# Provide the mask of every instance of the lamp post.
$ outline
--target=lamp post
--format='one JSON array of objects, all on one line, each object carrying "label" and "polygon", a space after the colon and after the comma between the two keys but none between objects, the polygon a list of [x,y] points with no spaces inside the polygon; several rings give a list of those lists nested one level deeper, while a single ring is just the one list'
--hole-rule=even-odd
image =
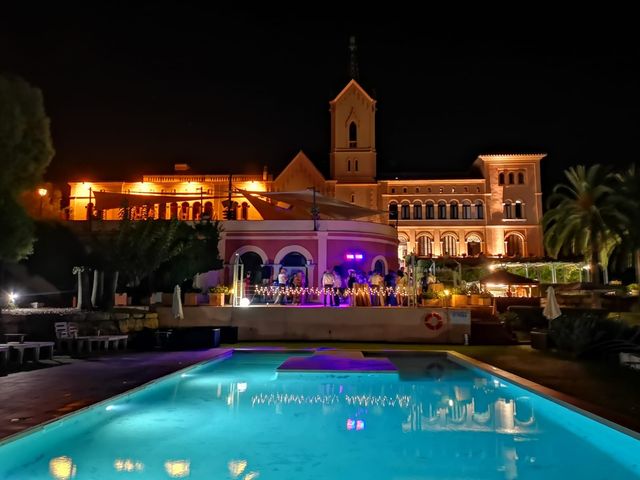
[{"label": "lamp post", "polygon": [[313,230],[316,231],[318,230],[318,224],[319,210],[317,206],[316,199],[316,190],[315,186],[308,187],[308,189],[313,189],[313,203],[311,211],[313,222]]},{"label": "lamp post", "polygon": [[47,189],[43,188],[41,188],[37,191],[40,198],[39,217],[42,218],[43,208],[43,200],[45,196],[46,196],[48,192]]}]

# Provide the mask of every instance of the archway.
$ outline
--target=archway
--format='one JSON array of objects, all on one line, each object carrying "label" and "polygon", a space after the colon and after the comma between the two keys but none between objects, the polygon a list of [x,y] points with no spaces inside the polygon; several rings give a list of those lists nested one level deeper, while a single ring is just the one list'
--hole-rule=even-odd
[{"label": "archway", "polygon": [[388,271],[388,266],[386,258],[381,255],[377,255],[379,256],[374,257],[371,264],[371,270],[376,272],[384,276]]},{"label": "archway", "polygon": [[467,248],[467,255],[472,257],[477,256],[481,253],[482,249],[481,250],[481,245],[482,241],[479,235],[475,233],[472,233],[467,236],[466,240]]},{"label": "archway", "polygon": [[521,257],[525,255],[524,246],[524,241],[523,237],[519,234],[515,233],[508,233],[505,238],[505,252],[506,256],[511,257]]}]

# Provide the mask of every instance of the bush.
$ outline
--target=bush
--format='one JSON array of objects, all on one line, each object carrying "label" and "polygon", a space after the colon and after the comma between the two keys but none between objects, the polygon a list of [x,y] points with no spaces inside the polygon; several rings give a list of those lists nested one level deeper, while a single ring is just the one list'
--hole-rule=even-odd
[{"label": "bush", "polygon": [[565,314],[551,321],[549,332],[551,338],[558,349],[572,354],[577,357],[584,356],[601,356],[622,351],[632,351],[640,348],[640,344],[638,343],[640,330],[638,327],[630,327],[622,322],[607,319],[600,313],[587,312],[575,315]]},{"label": "bush", "polygon": [[521,320],[518,314],[512,311],[507,311],[498,315],[499,320],[504,323],[508,330],[513,331],[521,331],[526,330],[525,326]]}]

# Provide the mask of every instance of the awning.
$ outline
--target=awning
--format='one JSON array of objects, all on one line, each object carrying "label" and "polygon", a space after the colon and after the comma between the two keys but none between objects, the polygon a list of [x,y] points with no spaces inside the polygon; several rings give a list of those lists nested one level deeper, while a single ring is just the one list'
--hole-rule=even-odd
[{"label": "awning", "polygon": [[[287,204],[289,207],[286,211],[291,212],[291,216],[297,219],[307,219],[311,218],[312,210],[315,204],[321,219],[341,219],[346,220],[367,217],[382,214],[383,211],[370,209],[322,195],[316,192],[314,201],[314,192],[311,190],[306,190],[287,192],[254,192],[239,190],[251,203],[257,196],[270,199],[276,202]],[[259,202],[263,202],[263,208],[267,209],[267,205],[273,209],[279,208],[275,204],[267,202],[258,198]],[[265,219],[272,219],[268,211],[263,213],[255,203],[254,205]]]}]

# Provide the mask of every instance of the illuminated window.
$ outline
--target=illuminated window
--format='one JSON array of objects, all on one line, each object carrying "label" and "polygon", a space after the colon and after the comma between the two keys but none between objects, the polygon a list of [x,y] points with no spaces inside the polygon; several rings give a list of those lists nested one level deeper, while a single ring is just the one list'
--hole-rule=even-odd
[{"label": "illuminated window", "polygon": [[241,216],[242,220],[248,220],[248,210],[249,206],[247,202],[243,202],[241,205]]},{"label": "illuminated window", "polygon": [[173,219],[177,219],[178,217],[178,205],[176,202],[172,202],[170,205],[170,218]]},{"label": "illuminated window", "polygon": [[180,220],[184,220],[185,221],[189,219],[189,206],[188,202],[183,202],[181,205]]},{"label": "illuminated window", "polygon": [[199,202],[195,202],[193,206],[192,213],[192,218],[194,221],[200,219],[201,209],[201,203]]},{"label": "illuminated window", "polygon": [[510,173],[508,174],[509,184],[514,184],[514,175],[513,173]]},{"label": "illuminated window", "polygon": [[424,235],[417,238],[417,252],[419,256],[428,256],[433,254],[433,239],[426,235]]},{"label": "illuminated window", "polygon": [[499,185],[504,185],[505,181],[505,174],[502,172],[500,172],[498,177],[498,181]]},{"label": "illuminated window", "polygon": [[525,182],[525,176],[523,172],[519,172],[521,173],[518,173],[518,184],[524,184]]},{"label": "illuminated window", "polygon": [[160,203],[158,209],[158,218],[164,220],[166,217],[166,203]]},{"label": "illuminated window", "polygon": [[456,256],[459,254],[457,249],[458,243],[457,239],[454,235],[450,234],[446,234],[442,236],[441,242],[442,244],[442,249],[443,255]]},{"label": "illuminated window", "polygon": [[519,257],[524,256],[524,244],[523,240],[521,236],[516,234],[508,234],[505,238],[506,255],[510,257]]},{"label": "illuminated window", "polygon": [[475,204],[476,210],[476,218],[479,219],[483,219],[484,217],[484,210],[482,201],[478,200],[477,200]]},{"label": "illuminated window", "polygon": [[212,202],[208,201],[209,202],[205,202],[204,207],[204,217],[211,219],[213,216],[213,207]]}]

